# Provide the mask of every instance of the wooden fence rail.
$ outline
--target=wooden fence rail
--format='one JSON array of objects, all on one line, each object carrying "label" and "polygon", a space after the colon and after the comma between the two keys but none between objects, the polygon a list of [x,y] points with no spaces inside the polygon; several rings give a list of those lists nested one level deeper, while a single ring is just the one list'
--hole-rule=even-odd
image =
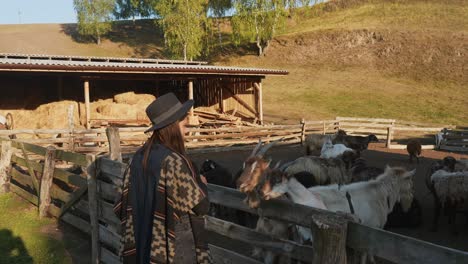
[{"label": "wooden fence rail", "polygon": [[[313,121],[302,120],[298,125],[279,125],[248,127],[188,128],[189,134],[186,138],[188,150],[196,152],[203,148],[207,151],[224,151],[255,143],[260,137],[265,141],[269,141],[282,138],[284,143],[291,144],[303,143],[307,134],[314,133],[326,134],[335,133],[338,129],[342,129],[351,135],[364,135],[375,134],[377,138],[386,140],[388,148],[405,148],[405,145],[396,145],[391,143],[396,134],[416,133],[421,134],[435,134],[446,128],[454,128],[454,126],[430,126],[419,123],[400,121],[394,119],[337,117],[333,120]],[[67,150],[75,152],[92,153],[104,153],[109,152],[108,142],[105,129],[71,129],[51,129],[47,130],[39,129],[5,130],[0,130],[0,136],[18,135],[25,135],[29,137],[19,139],[23,142],[39,145],[53,145],[60,150]],[[143,133],[147,127],[125,127],[119,129],[119,135],[122,151],[127,152],[133,152],[147,140],[148,136]],[[465,150],[456,145],[464,142],[454,142],[453,148]],[[423,148],[434,148],[436,144],[423,146]],[[46,139],[42,137],[49,135]]]}]

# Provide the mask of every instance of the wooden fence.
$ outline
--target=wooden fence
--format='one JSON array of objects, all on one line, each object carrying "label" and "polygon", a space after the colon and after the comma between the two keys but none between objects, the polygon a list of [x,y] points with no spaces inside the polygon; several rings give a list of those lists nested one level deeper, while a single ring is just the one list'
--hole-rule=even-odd
[{"label": "wooden fence", "polygon": [[442,138],[436,140],[437,147],[443,150],[454,151],[468,152],[468,129],[451,130],[445,129],[441,132],[440,137]]},{"label": "wooden fence", "polygon": [[[438,133],[445,128],[456,128],[448,125],[430,126],[425,124],[399,121],[392,119],[358,118],[338,117],[334,120],[312,121],[302,121],[295,125],[278,125],[251,127],[190,128],[189,129],[190,135],[186,137],[189,152],[202,152],[231,150],[244,147],[257,142],[259,138],[266,142],[282,138],[282,144],[295,144],[303,142],[308,134],[314,133],[325,134],[334,133],[341,128],[351,135],[364,135],[375,134],[380,140],[386,140],[387,148],[405,148],[405,145],[391,144],[396,135],[401,136],[405,135],[412,136]],[[102,128],[85,130],[71,129],[56,129],[40,130],[36,129],[8,130],[0,130],[0,136],[18,136],[20,141],[45,146],[53,144],[58,149],[81,153],[107,153],[109,149],[106,130]],[[119,137],[122,152],[131,153],[141,146],[148,136],[143,133],[147,127],[125,127],[119,129]],[[422,146],[424,148],[434,148],[435,144]]]},{"label": "wooden fence", "polygon": [[[49,214],[90,235],[92,247],[92,263],[120,263],[118,255],[121,233],[120,222],[112,211],[113,203],[119,194],[124,172],[127,166],[122,160],[117,140],[111,136],[110,141],[112,153],[107,156],[98,157],[42,147],[26,143],[3,139],[0,160],[0,190],[10,190],[39,207],[41,216]],[[243,201],[246,196],[236,190],[213,185],[208,185],[210,202],[265,217],[310,228],[314,236],[313,245],[302,245],[296,242],[277,238],[235,224],[211,217],[205,219],[206,228],[210,231],[210,246],[215,263],[260,263],[250,257],[245,247],[258,247],[279,253],[307,263],[355,263],[355,254],[347,255],[346,251],[367,251],[381,258],[398,263],[468,263],[468,252],[459,251],[355,223],[352,216],[308,207],[281,200],[277,200],[262,202],[258,210],[250,209]],[[73,172],[63,169],[63,163],[78,166],[82,171]]]}]

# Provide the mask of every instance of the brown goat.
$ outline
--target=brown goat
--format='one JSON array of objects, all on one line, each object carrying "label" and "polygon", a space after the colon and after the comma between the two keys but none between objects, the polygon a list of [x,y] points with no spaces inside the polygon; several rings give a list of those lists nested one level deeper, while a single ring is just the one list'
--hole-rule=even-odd
[{"label": "brown goat", "polygon": [[414,157],[416,158],[418,165],[419,163],[419,157],[417,156],[421,155],[422,146],[419,140],[414,139],[409,141],[406,148],[409,155],[409,162],[412,163]]}]

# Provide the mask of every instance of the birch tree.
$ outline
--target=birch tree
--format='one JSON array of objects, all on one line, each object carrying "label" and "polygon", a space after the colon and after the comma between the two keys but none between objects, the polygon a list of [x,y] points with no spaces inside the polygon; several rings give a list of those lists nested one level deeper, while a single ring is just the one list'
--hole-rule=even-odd
[{"label": "birch tree", "polygon": [[78,27],[78,31],[81,35],[85,35],[92,36],[95,40],[98,45],[101,43],[101,36],[107,33],[111,29],[111,25],[112,13],[114,9],[115,1],[113,0],[74,0],[74,7],[77,14]]},{"label": "birch tree", "polygon": [[234,42],[239,43],[246,41],[255,41],[258,51],[258,55],[260,56],[264,55],[272,40],[277,32],[278,28],[283,24],[287,16],[286,5],[287,7],[287,0],[235,0],[234,5],[236,15],[232,18]]}]

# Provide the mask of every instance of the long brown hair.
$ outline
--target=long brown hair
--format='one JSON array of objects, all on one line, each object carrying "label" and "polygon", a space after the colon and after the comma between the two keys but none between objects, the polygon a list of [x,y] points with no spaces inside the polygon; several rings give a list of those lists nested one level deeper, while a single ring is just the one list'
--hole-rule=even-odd
[{"label": "long brown hair", "polygon": [[150,152],[153,145],[157,143],[161,144],[174,151],[186,158],[186,153],[184,141],[184,138],[180,130],[179,125],[180,120],[160,129],[154,131],[151,137],[148,139],[143,147],[144,148],[143,167],[144,171],[146,171],[148,161]]}]

